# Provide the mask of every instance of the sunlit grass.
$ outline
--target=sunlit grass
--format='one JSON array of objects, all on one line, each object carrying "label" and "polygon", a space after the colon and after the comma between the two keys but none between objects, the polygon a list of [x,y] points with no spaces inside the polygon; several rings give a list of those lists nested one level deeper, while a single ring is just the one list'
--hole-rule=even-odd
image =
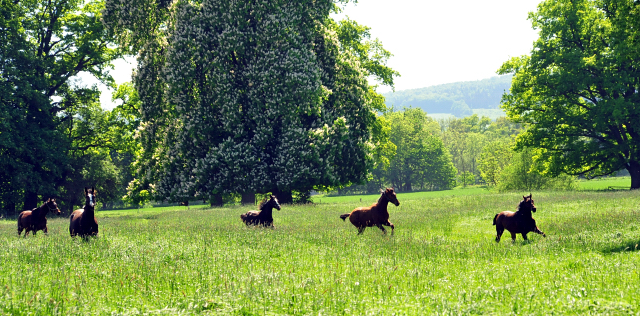
[{"label": "sunlit grass", "polygon": [[68,237],[68,218],[50,218],[50,235],[25,238],[17,238],[15,221],[0,220],[0,313],[11,315],[44,314],[233,314],[242,315],[287,314],[408,315],[439,314],[637,314],[640,310],[640,192],[533,192],[538,212],[534,214],[540,228],[548,234],[547,239],[534,234],[527,243],[519,236],[514,244],[507,237],[499,244],[494,243],[495,229],[491,224],[494,214],[504,210],[514,210],[522,194],[500,194],[482,191],[478,195],[438,196],[399,193],[400,207],[390,206],[391,220],[396,226],[395,236],[383,236],[378,229],[369,228],[359,237],[350,222],[344,222],[337,216],[372,201],[358,196],[349,201],[302,206],[285,206],[274,214],[276,229],[246,228],[238,217],[250,207],[152,209],[99,212],[100,236],[87,242]]},{"label": "sunlit grass", "polygon": [[589,180],[578,180],[578,186],[580,190],[612,190],[629,189],[631,184],[631,179],[628,175],[624,177],[608,177]]}]

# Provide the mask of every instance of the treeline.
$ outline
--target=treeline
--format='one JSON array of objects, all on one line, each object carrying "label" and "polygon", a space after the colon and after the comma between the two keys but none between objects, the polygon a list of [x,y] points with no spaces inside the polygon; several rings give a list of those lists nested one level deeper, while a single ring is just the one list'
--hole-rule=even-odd
[{"label": "treeline", "polygon": [[401,193],[418,190],[439,190],[450,189],[456,186],[485,185],[502,190],[571,189],[575,187],[574,178],[564,175],[553,177],[545,175],[542,168],[533,161],[533,150],[526,148],[519,152],[514,151],[515,137],[523,131],[522,126],[502,117],[493,121],[487,117],[480,117],[476,114],[461,119],[453,118],[436,121],[428,116],[422,109],[408,108],[401,111],[387,113],[383,116],[390,122],[390,139],[397,147],[395,152],[388,156],[389,166],[380,165],[372,171],[371,178],[366,184],[349,186],[336,191],[337,194],[361,193],[375,193],[382,187],[391,186]]},{"label": "treeline", "polygon": [[391,92],[384,95],[386,99],[386,105],[391,108],[400,109],[406,107],[420,108],[427,113],[450,113],[458,117],[464,117],[472,114],[472,109],[498,109],[503,93],[508,92],[511,82],[512,75],[506,75],[477,81],[459,82],[440,85],[423,88]]}]

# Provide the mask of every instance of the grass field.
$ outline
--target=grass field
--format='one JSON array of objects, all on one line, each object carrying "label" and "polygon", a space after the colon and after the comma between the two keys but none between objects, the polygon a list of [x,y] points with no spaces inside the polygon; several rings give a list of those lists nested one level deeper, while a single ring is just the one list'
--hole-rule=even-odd
[{"label": "grass field", "polygon": [[624,177],[610,177],[588,180],[582,180],[578,181],[578,186],[580,190],[625,190],[630,188],[631,182],[631,178],[628,176]]},{"label": "grass field", "polygon": [[530,234],[528,243],[519,238],[513,244],[506,234],[500,244],[494,243],[495,229],[490,223],[497,212],[514,209],[522,194],[502,194],[476,188],[463,193],[399,194],[400,207],[390,206],[391,220],[396,226],[395,236],[382,235],[379,230],[369,228],[358,237],[352,224],[339,220],[338,215],[372,201],[366,196],[324,198],[316,205],[286,206],[274,213],[276,229],[246,228],[238,218],[248,207],[210,208],[189,208],[181,207],[99,212],[100,236],[87,242],[68,237],[68,219],[49,216],[49,236],[17,238],[14,220],[0,220],[0,314],[13,315],[130,315],[181,314],[262,315],[392,315],[460,314],[639,314],[640,307],[640,192],[620,191],[532,192],[539,211],[534,214],[541,230],[547,233],[547,238]]}]

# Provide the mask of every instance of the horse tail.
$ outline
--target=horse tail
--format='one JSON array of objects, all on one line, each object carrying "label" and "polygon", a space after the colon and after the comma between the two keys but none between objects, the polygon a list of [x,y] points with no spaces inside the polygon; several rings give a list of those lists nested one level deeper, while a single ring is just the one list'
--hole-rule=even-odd
[{"label": "horse tail", "polygon": [[21,222],[22,216],[23,216],[25,211],[23,211],[19,213],[17,223],[19,229],[21,226]]},{"label": "horse tail", "polygon": [[345,221],[347,217],[348,218],[350,215],[350,213],[347,213],[340,215],[340,218],[344,220],[342,221]]},{"label": "horse tail", "polygon": [[496,221],[499,214],[496,214],[494,217],[493,221],[493,225],[496,225]]}]

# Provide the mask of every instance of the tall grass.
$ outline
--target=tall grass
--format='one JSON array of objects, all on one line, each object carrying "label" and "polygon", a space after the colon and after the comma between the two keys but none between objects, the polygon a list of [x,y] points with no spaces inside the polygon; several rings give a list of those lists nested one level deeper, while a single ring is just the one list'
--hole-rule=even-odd
[{"label": "tall grass", "polygon": [[276,229],[246,228],[238,216],[248,209],[244,207],[152,210],[99,212],[100,236],[86,242],[68,237],[68,218],[50,218],[48,236],[17,238],[15,221],[0,220],[0,313],[11,315],[72,314],[213,314],[238,315],[309,314],[382,315],[461,314],[609,314],[640,313],[640,192],[586,192],[532,192],[539,211],[533,215],[548,238],[535,235],[526,243],[519,236],[514,244],[506,237],[500,244],[494,243],[495,229],[490,223],[497,212],[514,209],[522,195],[489,193],[474,195],[419,197],[399,193],[400,207],[390,206],[391,220],[396,226],[395,236],[382,235],[378,229],[369,228],[359,237],[352,225],[337,216],[369,202],[352,201],[301,206],[283,206],[282,211],[274,211]]}]

